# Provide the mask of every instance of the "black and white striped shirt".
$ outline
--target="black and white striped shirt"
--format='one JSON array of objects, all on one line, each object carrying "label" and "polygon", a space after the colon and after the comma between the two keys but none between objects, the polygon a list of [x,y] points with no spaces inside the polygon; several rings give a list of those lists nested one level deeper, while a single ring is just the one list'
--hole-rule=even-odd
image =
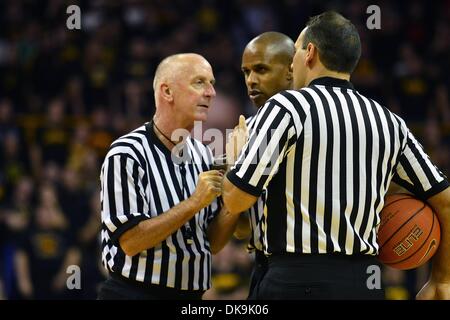
[{"label": "black and white striped shirt", "polygon": [[418,196],[425,199],[445,189],[449,184],[446,178],[431,162],[402,119],[372,100],[358,93],[348,81],[324,77],[313,81],[309,86],[298,91],[290,90],[281,92],[270,99],[257,113],[255,127],[235,166],[228,174],[229,181],[248,193],[259,196],[266,187],[268,194],[264,210],[265,219],[264,230],[265,254],[280,253],[333,253],[377,255],[378,251],[377,231],[385,195],[392,180]]},{"label": "black and white striped shirt", "polygon": [[[264,247],[263,243],[264,239],[264,235],[263,231],[265,222],[264,211],[267,194],[266,190],[263,190],[260,196],[257,200],[253,206],[248,209],[250,223],[251,229],[251,233],[249,241],[247,245],[247,250],[252,253],[255,249],[260,251],[264,251]],[[256,116],[252,116],[246,119],[246,124],[250,133],[253,131],[254,123],[255,125]]]},{"label": "black and white striped shirt", "polygon": [[149,123],[118,139],[112,144],[103,164],[101,172],[102,244],[102,263],[109,271],[138,282],[160,285],[181,290],[207,290],[212,285],[210,280],[211,258],[210,246],[206,233],[209,224],[219,210],[219,205],[217,200],[196,214],[191,220],[156,247],[146,250],[133,257],[125,255],[118,242],[123,233],[143,220],[153,218],[170,209],[187,198],[194,192],[200,172],[209,171],[213,160],[211,151],[197,140],[188,138],[185,145],[184,154],[191,160],[186,160],[180,164],[172,159],[172,154],[157,137]]}]

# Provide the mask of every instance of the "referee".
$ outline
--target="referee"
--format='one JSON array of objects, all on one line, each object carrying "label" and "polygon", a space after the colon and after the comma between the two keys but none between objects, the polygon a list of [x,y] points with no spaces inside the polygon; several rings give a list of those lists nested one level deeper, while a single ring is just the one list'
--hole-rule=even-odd
[{"label": "referee", "polygon": [[98,299],[201,299],[202,295],[211,285],[211,253],[216,253],[224,246],[233,232],[237,221],[237,216],[227,214],[226,210],[221,210],[216,197],[222,193],[223,172],[211,170],[212,154],[208,147],[189,137],[195,121],[206,121],[211,102],[215,95],[212,67],[202,56],[195,54],[178,54],[165,58],[157,68],[154,81],[156,112],[153,120],[119,139],[112,144],[103,164],[101,173],[102,243],[102,263],[111,276],[101,286]]},{"label": "referee", "polygon": [[223,196],[225,205],[234,215],[249,208],[266,187],[267,193],[265,208],[265,252],[269,257],[269,268],[259,287],[258,299],[384,299],[383,290],[371,290],[366,286],[368,266],[378,264],[377,226],[380,220],[379,216],[389,184],[393,181],[425,200],[435,209],[441,224],[442,238],[440,247],[434,258],[431,279],[417,297],[427,299],[450,298],[450,192],[449,183],[444,176],[431,162],[405,124],[403,120],[375,101],[360,94],[349,81],[351,73],[357,64],[361,51],[359,35],[351,22],[335,12],[326,12],[311,19],[295,43],[296,51],[293,62],[294,90],[283,91],[273,97],[258,111],[255,128],[235,165],[225,178]]},{"label": "referee", "polygon": [[[277,32],[265,32],[252,39],[245,47],[242,57],[241,69],[244,75],[248,95],[253,104],[257,108],[262,107],[269,98],[275,94],[281,91],[292,88],[292,74],[291,65],[295,50],[293,41],[287,35]],[[239,219],[235,234],[238,239],[250,237],[247,247],[249,252],[254,252],[255,260],[250,283],[248,300],[256,298],[256,290],[259,284],[267,270],[267,259],[263,251],[263,246],[264,236],[263,231],[264,217],[263,213],[265,200],[265,192],[264,190],[258,200],[247,212],[247,214],[242,214]],[[251,131],[257,117],[253,116],[246,119],[246,123]],[[231,163],[235,163],[234,158]]]}]

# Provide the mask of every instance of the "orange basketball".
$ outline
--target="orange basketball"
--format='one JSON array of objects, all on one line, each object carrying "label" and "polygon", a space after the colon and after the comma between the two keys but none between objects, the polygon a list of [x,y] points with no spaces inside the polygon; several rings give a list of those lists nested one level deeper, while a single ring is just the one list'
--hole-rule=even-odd
[{"label": "orange basketball", "polygon": [[386,265],[398,269],[404,270],[417,268],[427,262],[435,254],[440,242],[440,229],[439,222],[436,215],[431,208],[424,202],[407,194],[396,194],[387,197],[381,215],[381,220],[377,236],[379,247],[379,260]]}]

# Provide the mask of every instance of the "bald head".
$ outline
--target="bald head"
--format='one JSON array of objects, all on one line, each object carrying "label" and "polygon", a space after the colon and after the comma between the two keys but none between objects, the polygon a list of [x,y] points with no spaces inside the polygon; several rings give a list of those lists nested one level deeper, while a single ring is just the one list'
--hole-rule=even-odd
[{"label": "bald head", "polygon": [[179,54],[171,55],[162,60],[158,66],[155,72],[153,84],[153,88],[155,92],[160,83],[166,81],[171,81],[179,77],[191,66],[196,63],[206,64],[206,65],[210,66],[208,62],[205,58],[198,54],[192,53],[181,53]]},{"label": "bald head", "polygon": [[154,118],[155,122],[167,128],[183,128],[188,129],[192,127],[195,121],[206,121],[209,108],[215,95],[214,83],[215,81],[212,68],[209,62],[202,55],[191,53],[174,54],[166,58],[159,64],[156,70],[153,84],[156,110]]},{"label": "bald head", "polygon": [[263,50],[266,54],[279,59],[283,63],[290,64],[292,60],[295,53],[294,41],[284,34],[277,32],[265,32],[251,40],[247,45],[244,52],[247,51],[259,51]]}]

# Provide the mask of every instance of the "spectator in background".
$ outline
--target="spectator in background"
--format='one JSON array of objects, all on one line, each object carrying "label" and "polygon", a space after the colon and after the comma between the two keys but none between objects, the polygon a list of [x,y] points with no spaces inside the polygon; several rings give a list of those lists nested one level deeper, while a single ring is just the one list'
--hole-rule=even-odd
[{"label": "spectator in background", "polygon": [[411,125],[417,125],[417,123],[428,117],[434,108],[430,108],[431,103],[433,82],[427,73],[426,67],[422,58],[417,53],[415,49],[409,44],[403,44],[400,48],[400,60],[395,67],[396,84],[394,91],[398,96],[401,109],[402,115]]},{"label": "spectator in background", "polygon": [[101,197],[98,189],[89,196],[89,200],[87,220],[81,225],[77,234],[77,242],[81,251],[82,259],[80,268],[83,270],[82,275],[82,299],[96,299],[98,293],[99,285],[106,278],[101,271],[105,271],[101,263],[101,239],[99,236],[99,231],[101,228],[101,211],[100,202],[97,200]]},{"label": "spectator in background", "polygon": [[89,145],[95,153],[98,159],[103,159],[106,155],[109,148],[114,139],[114,134],[111,128],[111,115],[107,112],[105,108],[101,107],[96,107],[93,111],[91,115],[91,122],[92,124],[88,141]]},{"label": "spectator in background", "polygon": [[84,162],[86,158],[90,154],[95,153],[93,149],[89,144],[90,130],[90,125],[86,122],[80,122],[75,127],[73,136],[69,145],[68,158],[66,165],[69,168],[76,171],[78,174],[82,174],[84,167]]},{"label": "spectator in background", "polygon": [[35,190],[34,181],[28,176],[23,176],[17,182],[7,200],[3,202],[0,208],[0,226],[3,222],[3,230],[1,230],[1,237],[3,238],[2,245],[0,245],[0,260],[4,260],[2,265],[4,280],[4,291],[6,296],[11,299],[16,299],[20,298],[17,288],[16,277],[17,271],[14,267],[14,257],[19,244],[29,226],[32,219],[35,208]]},{"label": "spectator in background", "polygon": [[0,202],[9,202],[12,191],[20,178],[31,173],[30,161],[27,145],[21,129],[18,125],[11,100],[7,99],[2,99],[0,102]]},{"label": "spectator in background", "polygon": [[4,135],[0,148],[0,188],[3,186],[2,191],[0,190],[0,199],[8,200],[11,195],[10,194],[21,178],[31,173],[31,166],[26,152],[21,144],[20,137],[13,131],[12,131]]},{"label": "spectator in background", "polygon": [[33,153],[33,163],[36,167],[35,172],[41,172],[44,165],[51,162],[61,168],[66,164],[70,141],[70,131],[66,123],[65,114],[65,107],[63,99],[56,98],[49,103],[47,116],[42,126],[38,130]]},{"label": "spectator in background", "polygon": [[15,257],[18,287],[21,294],[24,298],[43,299],[63,299],[68,293],[66,285],[67,275],[66,270],[69,265],[80,265],[80,252],[76,245],[72,235],[69,229],[69,223],[61,209],[54,187],[48,184],[43,184],[40,189],[39,201],[32,224],[22,239]]}]

